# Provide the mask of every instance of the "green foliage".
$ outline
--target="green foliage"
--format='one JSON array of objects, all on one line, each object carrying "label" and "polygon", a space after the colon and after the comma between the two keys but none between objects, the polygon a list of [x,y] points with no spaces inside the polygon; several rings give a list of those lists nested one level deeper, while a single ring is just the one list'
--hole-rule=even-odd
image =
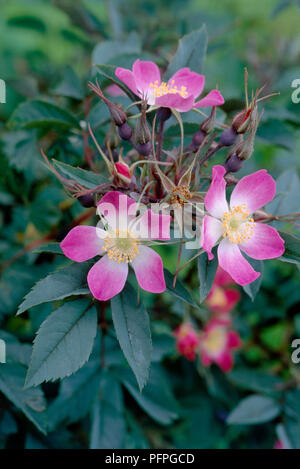
[{"label": "green foliage", "polygon": [[[0,59],[1,77],[7,84],[7,101],[0,105],[0,338],[6,344],[6,363],[0,363],[0,448],[107,448],[111,449],[168,448],[272,448],[277,437],[289,448],[300,448],[299,365],[291,361],[293,339],[299,338],[299,286],[300,242],[298,221],[294,217],[299,211],[299,108],[291,100],[291,81],[299,76],[297,45],[300,9],[297,2],[259,1],[176,0],[172,2],[135,0],[112,2],[57,2],[12,0],[1,5],[0,34],[2,53]],[[244,106],[243,69],[248,68],[249,92],[268,83],[266,93],[280,91],[280,95],[263,102],[264,111],[253,156],[245,162],[237,178],[265,167],[276,180],[277,195],[264,209],[276,218],[271,222],[285,241],[285,251],[279,261],[250,261],[261,276],[253,283],[243,288],[242,298],[232,314],[232,328],[240,334],[244,346],[234,354],[234,369],[226,375],[214,366],[204,368],[198,359],[192,363],[178,355],[173,330],[184,320],[190,320],[200,331],[211,316],[205,301],[215,277],[217,256],[210,262],[204,253],[180,272],[173,288],[178,246],[157,246],[165,265],[166,292],[159,296],[133,289],[130,278],[123,292],[101,308],[91,296],[86,279],[92,262],[66,264],[59,243],[74,224],[84,223],[95,226],[96,222],[46,166],[41,154],[42,148],[59,176],[90,190],[111,180],[87,130],[88,122],[104,149],[105,137],[109,135],[112,151],[118,137],[111,125],[108,108],[88,91],[87,82],[97,78],[107,97],[125,108],[138,99],[115,75],[116,66],[130,68],[137,58],[156,61],[165,80],[183,66],[206,76],[204,95],[217,85],[227,101],[217,112],[218,129]],[[163,159],[180,143],[178,122],[173,114],[165,124]],[[192,111],[180,114],[187,146],[203,121],[204,115]],[[195,173],[205,194],[212,164],[223,164],[226,153],[222,149],[201,173],[195,167]],[[110,97],[106,86],[117,84],[126,95]],[[139,109],[137,104],[129,109],[131,126]],[[123,142],[123,156],[127,157],[129,146]],[[153,123],[153,113],[147,115],[149,128]],[[190,258],[183,249],[182,263]],[[134,184],[128,192],[135,194]]]},{"label": "green foliage", "polygon": [[149,374],[149,370],[151,361],[151,349],[152,351],[150,326],[148,314],[143,305],[138,303],[137,295],[134,289],[129,284],[121,293],[112,299],[111,304],[113,321],[116,333],[122,350],[137,379],[141,391],[147,382]]},{"label": "green foliage", "polygon": [[91,353],[97,329],[97,312],[94,306],[91,307],[89,300],[85,299],[80,299],[67,302],[53,312],[42,324],[35,339],[33,347],[32,355],[25,383],[26,387],[35,386],[45,381],[61,379],[74,373],[87,361]]}]

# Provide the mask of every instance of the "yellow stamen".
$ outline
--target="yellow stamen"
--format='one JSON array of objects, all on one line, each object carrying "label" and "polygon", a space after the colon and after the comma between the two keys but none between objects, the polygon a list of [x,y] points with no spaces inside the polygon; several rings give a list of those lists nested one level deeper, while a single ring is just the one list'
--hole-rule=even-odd
[{"label": "yellow stamen", "polygon": [[192,196],[189,190],[188,186],[184,185],[180,186],[176,186],[173,190],[171,194],[170,201],[170,205],[182,205],[182,206],[186,203],[184,199],[189,200]]},{"label": "yellow stamen", "polygon": [[238,206],[234,207],[230,211],[225,213],[222,219],[223,226],[224,230],[223,237],[227,236],[232,243],[236,244],[240,244],[243,242],[247,242],[252,236],[254,232],[255,223],[253,218],[249,217],[249,212],[246,207],[246,203]]},{"label": "yellow stamen", "polygon": [[181,97],[185,98],[188,94],[187,89],[185,86],[181,86],[179,90],[175,84],[174,86],[174,80],[171,81],[171,85],[165,82],[161,82],[160,85],[157,79],[153,84],[151,81],[150,86],[153,90],[153,93],[155,97],[159,97],[163,96],[167,94],[180,94]]},{"label": "yellow stamen", "polygon": [[127,230],[117,230],[112,232],[108,232],[104,241],[106,245],[101,248],[108,253],[107,254],[110,259],[115,260],[118,264],[121,262],[131,263],[136,256],[139,252],[138,248],[138,244],[141,242],[133,236],[132,233]]}]

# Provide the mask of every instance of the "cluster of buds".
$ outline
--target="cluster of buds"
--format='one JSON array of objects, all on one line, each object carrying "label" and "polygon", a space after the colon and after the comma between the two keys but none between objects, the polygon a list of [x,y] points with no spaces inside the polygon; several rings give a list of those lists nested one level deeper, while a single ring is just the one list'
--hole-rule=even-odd
[{"label": "cluster of buds", "polygon": [[206,305],[213,314],[203,329],[198,331],[191,322],[183,322],[174,332],[176,340],[176,348],[179,353],[190,361],[194,361],[198,354],[203,366],[209,366],[214,362],[225,372],[229,372],[232,368],[234,363],[232,351],[236,349],[240,348],[242,342],[237,332],[231,329],[232,319],[231,321],[230,313],[236,305],[240,299],[240,293],[235,289],[230,287],[234,283],[232,279],[226,272],[219,268],[216,275],[212,288],[206,300]]},{"label": "cluster of buds", "polygon": [[96,79],[96,85],[90,81],[89,88],[97,94],[103,101],[107,106],[110,112],[113,123],[114,122],[118,129],[119,136],[124,140],[130,140],[132,136],[132,129],[128,123],[127,115],[122,108],[122,107],[112,102],[106,98],[101,89]]}]

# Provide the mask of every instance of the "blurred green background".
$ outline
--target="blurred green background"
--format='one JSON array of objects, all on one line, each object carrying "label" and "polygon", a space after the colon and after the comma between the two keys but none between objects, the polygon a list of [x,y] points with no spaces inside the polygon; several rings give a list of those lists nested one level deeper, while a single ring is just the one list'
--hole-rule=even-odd
[{"label": "blurred green background", "polygon": [[[279,196],[267,209],[277,215],[299,211],[300,104],[292,103],[292,81],[300,77],[300,1],[258,0],[176,0],[167,2],[162,0],[71,1],[65,0],[0,0],[0,78],[6,81],[6,104],[0,104],[0,254],[3,265],[0,282],[0,336],[10,343],[8,360],[12,363],[27,365],[35,332],[51,310],[51,303],[34,308],[20,318],[14,314],[23,297],[36,281],[64,262],[59,256],[34,252],[41,239],[60,240],[74,219],[82,216],[87,211],[67,195],[42,162],[39,147],[47,149],[49,157],[74,165],[82,165],[83,145],[81,131],[72,127],[72,115],[79,121],[86,116],[87,81],[94,76],[93,64],[98,62],[126,66],[139,56],[154,59],[163,69],[174,54],[179,37],[206,24],[209,41],[204,70],[208,90],[218,85],[226,102],[219,114],[224,120],[244,106],[244,66],[248,69],[250,90],[266,85],[265,92],[281,93],[267,101],[253,156],[245,165],[239,176],[263,168],[268,169],[278,182]],[[146,303],[151,314],[155,355],[149,395],[143,398],[132,391],[126,379],[121,422],[119,413],[103,414],[109,434],[122,435],[122,440],[102,440],[98,445],[132,448],[272,448],[278,437],[291,447],[300,448],[300,412],[299,367],[291,362],[291,340],[300,336],[300,307],[299,264],[267,260],[260,291],[253,302],[245,292],[234,316],[234,323],[245,344],[237,356],[235,369],[227,377],[215,368],[200,374],[195,365],[176,355],[171,332],[190,311],[191,306],[166,294],[158,299],[146,294]],[[56,383],[34,389],[29,397],[36,403],[28,407],[23,401],[21,372],[13,400],[3,391],[7,378],[0,367],[0,446],[35,448],[84,448],[89,446],[89,433],[92,426],[87,408],[74,411],[77,403],[88,399],[85,394],[67,395],[68,386],[78,391],[78,378],[68,378],[63,389]],[[228,425],[225,418],[241,399],[253,392],[276,398],[282,407],[276,417],[256,425]],[[47,125],[39,125],[40,116],[22,108],[24,102],[41,99],[58,106],[68,114],[50,115]],[[108,115],[100,103],[91,109],[89,117],[100,141],[108,128]],[[188,288],[197,296],[198,282],[196,271],[189,268],[181,275]],[[176,263],[176,250],[162,247],[166,267],[174,271]],[[42,415],[49,407],[50,431],[47,436],[41,434]],[[61,420],[53,417],[59,405],[70,410]],[[299,225],[286,226],[281,222],[280,227],[299,235]]]}]

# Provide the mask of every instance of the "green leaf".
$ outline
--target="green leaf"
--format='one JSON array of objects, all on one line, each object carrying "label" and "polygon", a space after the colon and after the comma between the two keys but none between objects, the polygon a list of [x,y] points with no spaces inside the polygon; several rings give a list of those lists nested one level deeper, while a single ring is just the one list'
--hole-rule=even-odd
[{"label": "green leaf", "polygon": [[178,404],[174,397],[168,381],[165,376],[160,366],[156,364],[152,364],[150,372],[149,380],[142,393],[139,390],[136,385],[132,374],[127,369],[118,369],[117,375],[133,397],[140,406],[149,416],[162,425],[170,425],[178,416]]},{"label": "green leaf", "polygon": [[46,101],[38,100],[32,100],[21,103],[14,112],[9,121],[9,126],[12,128],[19,128],[50,127],[67,128],[80,128],[79,122],[76,117],[64,109],[56,105]]},{"label": "green leaf", "polygon": [[102,41],[98,44],[95,47],[92,54],[92,60],[93,64],[101,64],[114,63],[115,65],[119,65],[119,63],[113,60],[120,55],[129,54],[141,54],[141,41],[139,37],[136,32],[132,32],[125,40],[112,40]]},{"label": "green leaf", "polygon": [[178,298],[183,301],[193,306],[194,307],[198,308],[198,306],[193,300],[190,294],[179,279],[177,277],[175,288],[173,288],[173,284],[174,276],[166,269],[164,269],[165,280],[166,284],[166,292],[167,292]]},{"label": "green leaf", "polygon": [[86,285],[87,274],[91,266],[90,262],[83,262],[85,263],[72,264],[55,272],[50,274],[46,277],[35,284],[31,291],[26,296],[19,308],[17,314],[20,314],[32,307],[46,302],[58,300],[74,295],[84,295],[89,293],[89,289]]},{"label": "green leaf", "polygon": [[90,442],[90,449],[124,449],[124,444],[125,432],[126,428],[124,416],[124,408],[122,390],[120,383],[115,379],[106,373],[101,380],[100,389],[100,398],[95,403],[91,414],[92,424]]},{"label": "green leaf", "polygon": [[69,423],[75,422],[85,417],[88,413],[97,397],[99,391],[100,373],[100,359],[87,362],[76,374],[75,374],[63,380],[60,387],[59,395],[50,405],[47,412],[49,430],[52,431],[62,422]]},{"label": "green leaf", "polygon": [[26,368],[19,364],[8,363],[4,365],[0,365],[0,390],[17,408],[21,410],[24,414],[42,433],[46,434],[46,422],[45,418],[46,402],[43,394],[40,388],[37,388],[24,390],[24,384],[26,373]]},{"label": "green leaf", "polygon": [[136,377],[140,390],[142,390],[148,380],[151,361],[151,352],[152,348],[149,318],[148,314],[142,303],[137,306],[137,296],[136,292],[132,286],[127,284],[122,293],[112,298],[111,303],[113,321],[119,343],[126,358]]},{"label": "green leaf", "polygon": [[272,420],[279,415],[281,409],[278,403],[274,399],[262,395],[256,394],[247,397],[241,400],[235,409],[233,409],[227,418],[227,423],[232,424],[244,424],[246,425],[259,424],[271,421]]},{"label": "green leaf", "polygon": [[203,64],[205,59],[207,47],[207,32],[204,24],[200,29],[192,32],[184,36],[179,40],[179,44],[175,55],[169,65],[166,74],[166,78],[170,78],[174,73],[181,68],[188,67],[193,71],[198,73],[202,73],[203,69]]},{"label": "green leaf", "polygon": [[55,243],[54,242],[50,243],[44,244],[40,246],[32,251],[34,253],[44,253],[59,254],[63,254],[63,252],[61,248],[60,247],[59,243]]},{"label": "green leaf", "polygon": [[69,65],[65,69],[63,76],[61,80],[58,84],[53,91],[53,93],[60,96],[64,96],[79,100],[82,100],[84,97],[84,92],[80,81],[78,77],[74,71]]},{"label": "green leaf", "polygon": [[280,120],[276,119],[270,119],[266,122],[263,122],[259,127],[257,132],[257,136],[261,139],[267,144],[272,144],[281,147],[293,152],[295,145],[295,138],[294,134],[290,131],[288,126]]},{"label": "green leaf", "polygon": [[100,174],[77,167],[74,167],[65,163],[52,159],[55,167],[63,176],[67,177],[76,181],[88,189],[92,189],[96,187],[101,184],[108,182],[108,179]]},{"label": "green leaf", "polygon": [[216,254],[210,262],[208,259],[207,253],[204,253],[198,257],[198,272],[200,284],[200,302],[202,303],[205,299],[209,293],[212,287],[217,269],[218,265],[218,260]]},{"label": "green leaf", "polygon": [[259,260],[252,259],[245,255],[245,256],[256,272],[260,272],[261,274],[255,281],[247,285],[243,286],[243,290],[248,294],[252,301],[254,301],[255,297],[259,290],[260,289],[263,277],[264,266],[263,261]]},{"label": "green leaf", "polygon": [[92,349],[97,330],[97,312],[94,306],[90,307],[90,301],[87,299],[78,299],[65,303],[51,314],[42,324],[34,341],[32,355],[25,383],[26,387],[35,386],[45,381],[53,381],[57,379],[61,379],[74,373],[89,359]]},{"label": "green leaf", "polygon": [[[288,169],[281,174],[276,180],[276,195],[274,198],[266,207],[267,212],[276,215],[284,215],[288,213],[298,212],[299,204],[298,197],[300,190],[300,181],[296,169]],[[272,223],[274,226],[279,227],[280,222],[276,222]]]},{"label": "green leaf", "polygon": [[291,234],[281,231],[279,233],[282,238],[284,239],[285,243],[285,251],[280,259],[281,260],[286,262],[295,263],[300,263],[300,238],[297,237]]},{"label": "green leaf", "polygon": [[227,375],[229,380],[235,385],[243,389],[251,390],[257,392],[271,393],[278,392],[276,386],[280,385],[283,382],[281,378],[277,376],[269,374],[267,372],[244,367],[242,368],[236,368]]}]

